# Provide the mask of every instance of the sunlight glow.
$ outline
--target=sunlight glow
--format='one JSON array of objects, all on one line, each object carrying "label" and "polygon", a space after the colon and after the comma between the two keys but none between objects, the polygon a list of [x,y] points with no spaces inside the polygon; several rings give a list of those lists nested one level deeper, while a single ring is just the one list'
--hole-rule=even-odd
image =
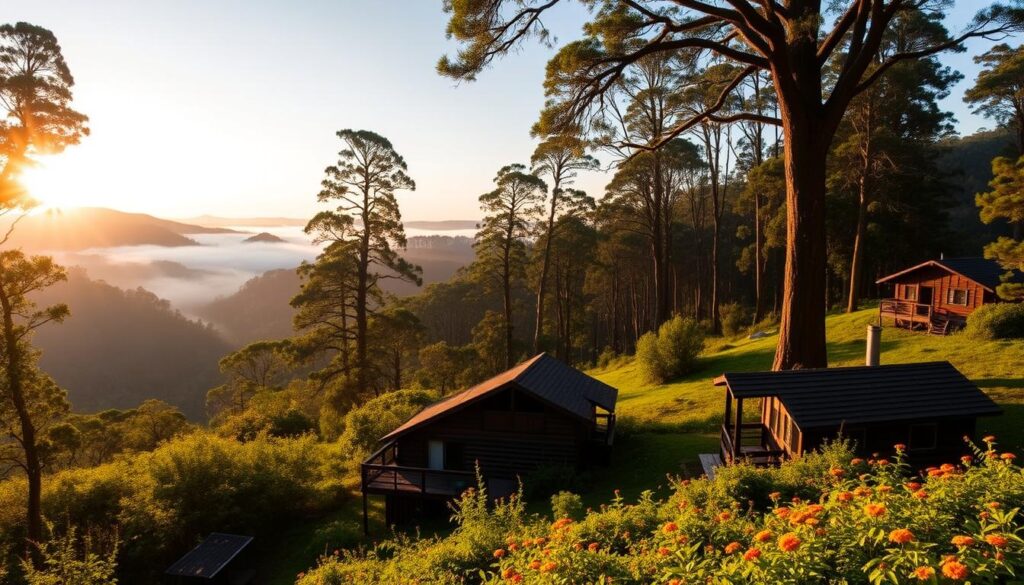
[{"label": "sunlight glow", "polygon": [[28,192],[29,196],[38,201],[40,209],[55,208],[61,209],[80,206],[84,203],[77,197],[74,177],[63,172],[58,168],[54,168],[53,164],[56,160],[44,159],[34,166],[22,171],[19,177],[19,181]]}]

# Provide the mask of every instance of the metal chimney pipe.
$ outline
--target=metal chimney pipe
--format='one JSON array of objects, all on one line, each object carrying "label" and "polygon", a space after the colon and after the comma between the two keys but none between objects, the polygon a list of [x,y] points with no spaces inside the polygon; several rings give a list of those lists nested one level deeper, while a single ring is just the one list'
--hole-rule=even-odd
[{"label": "metal chimney pipe", "polygon": [[868,366],[878,366],[880,362],[881,326],[873,324],[867,324],[866,356],[865,363]]}]

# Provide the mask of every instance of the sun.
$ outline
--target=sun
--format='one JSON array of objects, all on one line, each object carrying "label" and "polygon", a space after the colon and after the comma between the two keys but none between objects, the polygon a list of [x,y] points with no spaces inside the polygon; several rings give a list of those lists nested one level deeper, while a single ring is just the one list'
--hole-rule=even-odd
[{"label": "sun", "polygon": [[54,208],[62,209],[81,206],[82,202],[78,196],[80,187],[76,188],[74,184],[74,177],[58,168],[55,168],[54,161],[42,160],[36,164],[21,171],[18,180],[26,190],[31,198],[38,202],[40,210]]}]

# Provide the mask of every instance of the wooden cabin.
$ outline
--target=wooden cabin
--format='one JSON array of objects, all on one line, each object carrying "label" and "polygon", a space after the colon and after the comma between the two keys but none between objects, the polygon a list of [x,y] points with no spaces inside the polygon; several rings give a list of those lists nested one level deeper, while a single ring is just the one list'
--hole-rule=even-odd
[{"label": "wooden cabin", "polygon": [[381,439],[382,447],[362,463],[362,485],[365,529],[366,499],[369,494],[386,495],[386,516],[388,524],[404,521],[433,503],[443,504],[476,484],[475,471],[478,467],[491,497],[508,496],[518,488],[518,479],[541,467],[552,466],[579,469],[606,459],[613,441],[617,390],[543,353],[508,371],[429,406]]},{"label": "wooden cabin", "polygon": [[[722,374],[714,383],[725,388],[725,416],[721,431],[720,461],[727,462],[746,459],[756,464],[771,464],[815,450],[828,440],[842,436],[853,440],[857,453],[891,452],[894,444],[905,443],[910,461],[922,464],[952,461],[964,453],[963,437],[974,435],[977,417],[998,415],[1002,411],[989,397],[947,361],[923,363]],[[759,421],[748,421],[743,408],[751,404],[759,410]]]},{"label": "wooden cabin", "polygon": [[220,533],[211,533],[210,535],[166,570],[164,581],[177,584],[205,584],[241,585],[252,583],[255,577],[255,570],[251,567],[252,559],[246,557],[253,538],[249,536]]},{"label": "wooden cabin", "polygon": [[[879,308],[879,322],[888,317],[895,326],[922,330],[941,335],[963,327],[969,314],[982,305],[1000,301],[995,291],[1006,271],[997,262],[983,258],[953,258],[928,261],[877,280],[876,284],[891,286],[892,296],[881,301]],[[1010,278],[1024,282],[1024,275],[1015,271]]]}]

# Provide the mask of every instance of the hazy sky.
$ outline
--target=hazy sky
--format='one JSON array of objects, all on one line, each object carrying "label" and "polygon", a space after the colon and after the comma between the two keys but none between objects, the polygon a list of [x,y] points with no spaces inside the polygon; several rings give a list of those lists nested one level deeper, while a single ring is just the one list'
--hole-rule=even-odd
[{"label": "hazy sky", "polygon": [[[5,3],[3,21],[29,21],[55,31],[76,79],[76,107],[91,118],[92,135],[36,172],[32,182],[52,204],[104,206],[181,217],[208,213],[231,216],[278,215],[301,217],[313,214],[323,168],[334,161],[339,145],[333,133],[340,128],[371,129],[389,138],[406,160],[418,189],[399,198],[406,219],[477,219],[477,195],[489,189],[495,170],[510,162],[527,162],[534,144],[528,132],[541,106],[544,65],[552,51],[534,44],[502,61],[474,83],[458,85],[435,74],[436,58],[453,47],[444,37],[445,18],[439,0],[364,1],[354,0],[31,0]],[[977,71],[970,58],[992,43],[977,41],[966,54],[945,56],[945,61],[967,77],[943,105],[956,114],[963,134],[989,124],[970,113],[960,99]],[[585,12],[573,4],[558,9],[546,23],[562,41],[576,37]],[[946,23],[954,31],[969,19],[980,0],[958,0]],[[597,173],[580,179],[579,185],[599,197],[607,176]]]}]

